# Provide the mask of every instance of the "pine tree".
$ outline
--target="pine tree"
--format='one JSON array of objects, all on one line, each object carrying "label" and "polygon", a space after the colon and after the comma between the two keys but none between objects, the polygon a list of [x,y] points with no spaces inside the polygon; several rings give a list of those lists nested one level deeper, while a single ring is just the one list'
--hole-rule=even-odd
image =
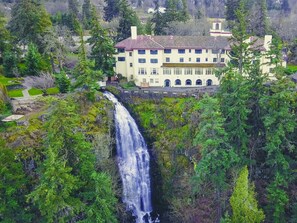
[{"label": "pine tree", "polygon": [[164,35],[165,33],[165,28],[169,27],[163,15],[159,10],[160,5],[159,4],[159,0],[156,0],[154,1],[155,5],[155,11],[153,16],[152,21],[155,25],[154,26],[154,34],[157,35]]},{"label": "pine tree", "polygon": [[4,52],[7,47],[7,43],[9,42],[10,38],[9,32],[6,27],[6,23],[7,23],[5,16],[0,12],[0,57],[2,57]]},{"label": "pine tree", "polygon": [[255,196],[254,187],[255,186],[248,182],[248,170],[246,166],[240,171],[240,172],[232,195],[230,199],[230,203],[232,208],[232,213],[231,222],[234,223],[243,223],[241,222],[250,223],[259,223],[264,221],[265,217],[265,216],[262,210],[258,208],[257,200],[256,200]]}]

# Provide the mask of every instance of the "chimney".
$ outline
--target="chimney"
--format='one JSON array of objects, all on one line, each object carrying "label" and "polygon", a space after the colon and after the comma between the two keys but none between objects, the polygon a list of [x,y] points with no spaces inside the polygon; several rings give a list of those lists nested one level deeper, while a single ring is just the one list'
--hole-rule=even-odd
[{"label": "chimney", "polygon": [[265,35],[264,40],[264,48],[267,50],[271,49],[270,48],[271,43],[272,45],[272,35]]},{"label": "chimney", "polygon": [[135,40],[136,38],[137,40],[137,27],[135,26],[131,26],[131,39]]}]

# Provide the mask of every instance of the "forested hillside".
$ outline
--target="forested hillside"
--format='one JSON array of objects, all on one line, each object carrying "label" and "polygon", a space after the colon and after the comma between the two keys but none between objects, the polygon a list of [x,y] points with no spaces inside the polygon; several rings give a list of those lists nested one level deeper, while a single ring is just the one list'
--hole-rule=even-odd
[{"label": "forested hillside", "polygon": [[[151,160],[152,191],[154,215],[159,217],[162,223],[220,222],[224,223],[297,222],[297,154],[296,150],[297,134],[297,101],[296,86],[290,75],[296,72],[297,55],[296,6],[294,1],[259,1],[229,0],[198,1],[172,0],[150,2],[146,1],[109,0],[103,1],[68,1],[2,0],[0,18],[0,119],[12,114],[12,102],[20,98],[34,100],[37,105],[16,112],[26,115],[18,121],[0,124],[0,222],[102,222],[111,223],[116,222],[131,223],[135,221],[123,201],[123,187],[118,170],[115,149],[116,130],[114,126],[113,105],[102,95],[98,82],[114,77],[115,43],[131,36],[130,26],[137,26],[139,34],[174,35],[208,35],[210,22],[208,17],[226,17],[225,28],[232,30],[230,61],[225,67],[215,70],[220,82],[219,90],[211,95],[206,94],[190,97],[176,97],[146,98],[130,96],[113,87],[108,87],[125,105],[136,119],[148,144]],[[270,71],[275,80],[269,79],[269,74],[262,72],[260,51],[253,43],[245,41],[252,36],[262,37],[266,34],[274,35],[271,47],[265,54],[273,67]],[[119,86],[129,90],[134,84],[119,76]],[[165,6],[166,12],[147,13],[147,8]],[[282,67],[284,58],[289,62],[289,67]]]}]

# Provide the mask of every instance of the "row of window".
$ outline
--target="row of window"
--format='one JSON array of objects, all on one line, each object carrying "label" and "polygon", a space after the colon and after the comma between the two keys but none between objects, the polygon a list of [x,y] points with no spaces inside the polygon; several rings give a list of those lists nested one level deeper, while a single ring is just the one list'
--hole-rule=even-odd
[{"label": "row of window", "polygon": [[[170,87],[171,85],[171,81],[168,79],[167,78],[164,82],[164,86],[166,87]],[[197,79],[195,82],[195,86],[196,85],[198,86],[203,85],[203,81],[201,79]],[[174,82],[175,86],[180,86],[182,83],[180,79],[176,79]],[[185,85],[188,86],[192,86],[192,80],[188,79],[185,81]],[[208,86],[211,86],[213,82],[211,79],[209,79],[206,81],[206,85]]]},{"label": "row of window", "polygon": [[[147,75],[147,69],[145,68],[139,68],[138,70],[138,74],[141,75]],[[150,70],[150,74],[153,75],[158,75],[159,73],[159,72],[158,68],[151,68]]]},{"label": "row of window", "polygon": [[[156,79],[150,78],[149,81],[150,84],[159,84],[159,79]],[[170,87],[171,85],[171,81],[168,79],[167,78],[164,82],[164,86],[166,87]],[[197,79],[195,82],[195,85],[199,86],[203,85],[203,81],[201,79]],[[175,85],[177,86],[181,86],[182,83],[180,79],[176,79],[174,82]],[[185,81],[185,85],[188,86],[192,86],[192,80],[188,79]],[[206,85],[208,86],[211,86],[213,82],[211,79],[209,79],[206,81]],[[148,82],[147,81],[147,79],[143,78],[142,81],[144,83]]]},{"label": "row of window", "polygon": [[[139,58],[138,61],[138,63],[146,63],[146,59],[144,58]],[[150,63],[156,64],[157,62],[158,64],[158,59],[150,59]],[[118,61],[125,61],[125,57],[118,57]],[[165,59],[167,63],[169,63],[171,58],[167,57]],[[179,62],[183,63],[184,62],[184,58],[179,58]],[[216,63],[218,62],[218,58],[213,58],[213,62]],[[202,61],[201,60],[200,58],[196,58],[196,62],[198,63]],[[224,58],[220,58],[220,62],[224,63],[225,61],[225,59]],[[205,58],[205,62],[208,62],[208,58]],[[188,61],[191,62],[191,58],[188,58]]]},{"label": "row of window", "polygon": [[188,75],[194,75],[192,74],[199,75],[210,75],[214,74],[214,70],[211,68],[205,68],[207,69],[199,68],[194,68],[196,69],[188,68],[164,68],[163,70],[163,74],[166,75],[172,75],[170,74],[179,75],[183,75],[181,74]]},{"label": "row of window", "polygon": [[[222,53],[220,54],[225,54],[225,50],[223,49],[213,49],[211,50],[212,54],[217,54]],[[158,54],[158,50],[149,50],[150,54],[152,55],[156,55]],[[180,54],[184,54],[186,53],[186,49],[178,49],[178,53]],[[202,49],[194,49],[195,54],[202,54]],[[167,54],[171,54],[172,50],[173,49],[164,49],[164,53]],[[138,50],[138,54],[146,54],[146,50],[142,49],[140,50]],[[118,48],[118,53],[124,53],[125,51],[125,49],[123,48]],[[188,49],[188,52],[191,53],[192,51],[192,49]],[[205,52],[208,53],[208,49],[205,49]]]}]

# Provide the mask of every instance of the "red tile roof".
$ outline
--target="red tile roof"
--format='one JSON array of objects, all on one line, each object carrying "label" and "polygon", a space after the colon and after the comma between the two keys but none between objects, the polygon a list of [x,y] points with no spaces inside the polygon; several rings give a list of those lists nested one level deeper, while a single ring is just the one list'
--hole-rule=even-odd
[{"label": "red tile roof", "polygon": [[[165,49],[223,49],[230,50],[230,46],[229,37],[224,37],[202,36],[154,36],[138,35],[136,39],[126,38],[128,39],[123,40],[115,45],[116,48],[125,48],[126,51],[131,51],[135,49],[160,49],[158,50]],[[263,40],[258,38],[254,45],[261,50],[265,50],[263,47]],[[252,39],[255,40],[255,38]]]},{"label": "red tile roof", "polygon": [[228,38],[224,37],[199,36],[148,36],[140,35],[135,39],[128,38],[120,42],[115,45],[116,48],[124,48],[128,51],[135,49],[193,49],[228,49],[229,47]]}]

